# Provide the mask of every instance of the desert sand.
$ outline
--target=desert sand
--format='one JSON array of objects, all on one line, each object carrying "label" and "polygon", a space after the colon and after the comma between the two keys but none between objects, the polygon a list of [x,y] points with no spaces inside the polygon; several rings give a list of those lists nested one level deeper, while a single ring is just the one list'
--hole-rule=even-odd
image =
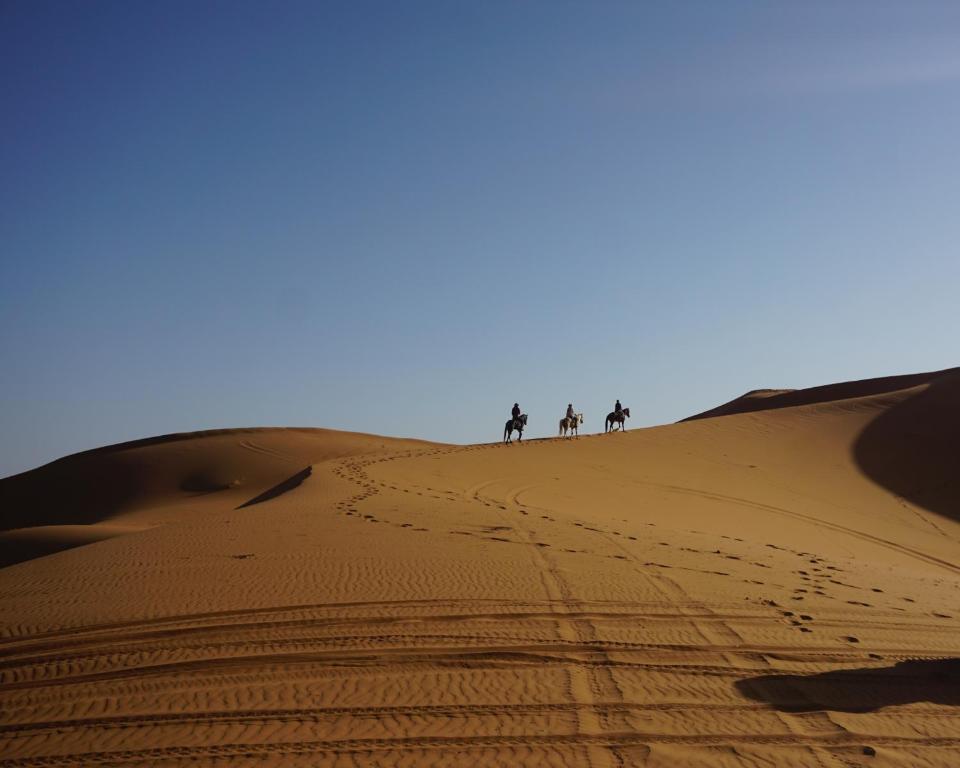
[{"label": "desert sand", "polygon": [[[89,451],[0,482],[0,744],[3,766],[756,766],[957,766],[960,755],[960,369],[794,391],[760,390],[680,424],[565,440],[457,446],[310,429],[249,429],[175,435]],[[601,424],[603,414],[587,414],[585,428]],[[493,417],[491,439],[504,423]]]}]

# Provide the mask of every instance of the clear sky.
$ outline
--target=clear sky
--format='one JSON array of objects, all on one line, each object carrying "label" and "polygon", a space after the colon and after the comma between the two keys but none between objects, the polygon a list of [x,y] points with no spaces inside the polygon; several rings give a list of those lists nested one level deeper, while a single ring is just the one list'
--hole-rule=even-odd
[{"label": "clear sky", "polygon": [[960,263],[960,4],[953,2],[407,2],[4,2],[0,10],[0,475],[14,473],[78,450],[168,432],[238,426],[321,426],[457,442],[496,441],[515,400],[530,414],[530,436],[551,435],[571,399],[595,431],[618,396],[633,411],[632,427],[673,421],[758,387],[796,387],[956,365]]}]

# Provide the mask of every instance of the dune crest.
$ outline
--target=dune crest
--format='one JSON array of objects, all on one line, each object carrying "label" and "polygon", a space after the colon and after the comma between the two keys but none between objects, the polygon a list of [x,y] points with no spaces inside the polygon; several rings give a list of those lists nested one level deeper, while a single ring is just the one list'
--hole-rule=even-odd
[{"label": "dune crest", "polygon": [[960,372],[960,367],[934,372],[894,376],[861,380],[801,389],[765,389],[753,390],[724,404],[681,420],[686,421],[764,410],[832,402],[896,392],[927,384],[939,379],[954,376]]},{"label": "dune crest", "polygon": [[[142,526],[135,531],[0,569],[0,750],[8,765],[307,766],[709,766],[954,765],[960,744],[956,659],[960,657],[960,524],[952,514],[951,441],[960,395],[955,371],[789,392],[753,393],[740,412],[644,430],[511,445],[448,446],[318,430],[234,431],[142,443],[65,459],[0,483],[4,520],[37,526]],[[98,487],[114,475],[123,494]]]},{"label": "dune crest", "polygon": [[172,434],[103,447],[68,456],[33,470],[0,481],[0,567],[104,538],[151,527],[181,513],[185,504],[197,513],[250,503],[274,489],[282,493],[284,484],[305,471],[303,466],[400,447],[429,445],[423,442],[322,429],[294,428],[249,428]]}]

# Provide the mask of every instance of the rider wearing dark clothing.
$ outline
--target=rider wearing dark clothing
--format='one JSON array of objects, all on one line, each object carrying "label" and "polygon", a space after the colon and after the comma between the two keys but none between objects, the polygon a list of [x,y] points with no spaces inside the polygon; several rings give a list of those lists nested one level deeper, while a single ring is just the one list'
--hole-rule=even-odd
[{"label": "rider wearing dark clothing", "polygon": [[568,406],[566,413],[566,418],[571,420],[575,418],[575,413],[571,402]]},{"label": "rider wearing dark clothing", "polygon": [[515,420],[520,418],[521,414],[521,410],[518,404],[519,403],[515,403],[512,409],[512,418]]},{"label": "rider wearing dark clothing", "polygon": [[620,402],[618,398],[616,401],[614,412],[618,414],[623,410]]}]

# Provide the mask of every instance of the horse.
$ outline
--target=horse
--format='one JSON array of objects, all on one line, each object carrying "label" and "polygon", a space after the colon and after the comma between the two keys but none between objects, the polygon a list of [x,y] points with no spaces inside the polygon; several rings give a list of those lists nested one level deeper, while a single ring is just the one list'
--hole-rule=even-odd
[{"label": "horse", "polygon": [[518,433],[518,442],[522,440],[522,434],[523,430],[527,424],[527,414],[521,414],[520,418],[514,419],[512,418],[506,421],[504,431],[504,444],[512,442],[512,433],[515,429]]},{"label": "horse", "polygon": [[625,430],[625,419],[630,416],[630,412],[629,408],[623,408],[619,415],[616,411],[609,413],[605,422],[605,432],[614,431],[614,424],[618,424],[620,429]]},{"label": "horse", "polygon": [[571,433],[571,437],[575,432],[578,437],[578,427],[584,420],[583,413],[576,413],[573,418],[564,417],[559,422],[559,436],[566,436],[568,431]]}]

